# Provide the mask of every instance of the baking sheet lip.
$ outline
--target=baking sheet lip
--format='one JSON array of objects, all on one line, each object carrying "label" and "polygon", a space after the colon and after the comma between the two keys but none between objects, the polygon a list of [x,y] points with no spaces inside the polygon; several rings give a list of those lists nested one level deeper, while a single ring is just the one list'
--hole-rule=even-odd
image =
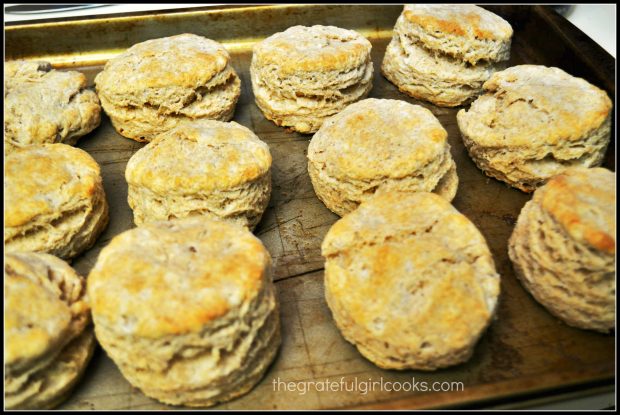
[{"label": "baking sheet lip", "polygon": [[114,13],[102,15],[84,16],[62,17],[50,19],[42,19],[27,21],[4,22],[5,31],[36,29],[63,26],[76,26],[86,24],[104,23],[113,20],[117,22],[137,20],[138,21],[155,17],[198,14],[206,14],[222,12],[234,12],[236,9],[244,11],[249,8],[257,8],[270,9],[300,7],[311,7],[319,5],[348,5],[346,4],[335,4],[331,3],[315,4],[305,3],[297,4],[293,3],[289,4],[247,4],[241,3],[239,4],[233,4],[210,6],[200,6],[194,7],[162,10],[127,12],[129,13]]}]

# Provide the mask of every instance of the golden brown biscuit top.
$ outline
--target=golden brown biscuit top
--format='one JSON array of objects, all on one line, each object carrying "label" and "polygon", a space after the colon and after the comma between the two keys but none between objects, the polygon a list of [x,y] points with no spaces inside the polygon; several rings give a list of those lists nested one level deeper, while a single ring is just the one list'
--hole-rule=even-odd
[{"label": "golden brown biscuit top", "polygon": [[4,322],[5,344],[5,365],[16,370],[23,366],[27,366],[80,333],[89,321],[89,309],[83,297],[85,285],[82,279],[63,261],[46,253],[9,253],[5,255],[4,281],[5,293],[5,318]]},{"label": "golden brown biscuit top", "polygon": [[167,87],[171,86],[194,89],[204,84],[216,75],[223,71],[230,59],[229,54],[223,46],[217,42],[197,35],[187,33],[174,36],[150,40],[134,45],[121,54],[107,62],[104,69],[97,77],[96,82],[98,89],[113,90],[115,95],[128,94],[149,89]]},{"label": "golden brown biscuit top", "polygon": [[209,120],[189,120],[181,123],[173,129],[161,135],[134,154],[127,164],[126,177],[129,184],[147,187],[153,191],[168,194],[183,194],[228,189],[250,182],[263,176],[270,170],[272,160],[268,145],[259,139],[251,130],[234,122],[224,122]]},{"label": "golden brown biscuit top", "polygon": [[82,150],[65,144],[44,144],[39,146],[17,149],[7,156],[5,160],[5,178],[4,183],[5,203],[5,227],[15,227],[25,224],[36,217],[61,212],[69,206],[74,206],[76,201],[91,198],[95,190],[101,183],[100,169],[97,163],[89,154]]},{"label": "golden brown biscuit top", "polygon": [[308,149],[308,156],[313,162],[322,164],[329,175],[342,179],[368,179],[380,177],[401,178],[422,170],[430,162],[445,153],[447,145],[447,133],[431,112],[423,107],[410,104],[404,101],[383,99],[366,99],[350,105],[342,111],[325,122],[312,139]]},{"label": "golden brown biscuit top", "polygon": [[161,222],[154,222],[119,234],[102,250],[97,262],[88,277],[88,290],[96,324],[104,324],[120,334],[151,338],[199,331],[231,310],[238,309],[256,296],[270,277],[271,259],[263,244],[250,232],[240,226],[200,216]]},{"label": "golden brown biscuit top", "polygon": [[356,324],[366,329],[368,333],[393,345],[424,350],[428,348],[440,352],[469,345],[486,325],[494,310],[499,290],[499,277],[495,271],[492,258],[484,239],[474,225],[440,196],[425,192],[413,193],[379,192],[333,225],[322,244],[322,253],[326,258],[326,287]]},{"label": "golden brown biscuit top", "polygon": [[615,174],[605,168],[594,168],[574,167],[554,177],[534,193],[534,200],[538,202],[546,212],[552,215],[574,240],[583,242],[595,249],[613,255],[615,251],[616,218],[615,213]]},{"label": "golden brown biscuit top", "polygon": [[331,26],[316,25],[311,27],[301,26],[293,26],[282,32],[277,33],[269,37],[255,46],[253,52],[253,59],[256,65],[274,65],[282,75],[305,72],[343,71],[358,67],[368,61],[371,48],[370,42],[360,34],[354,31]]},{"label": "golden brown biscuit top", "polygon": [[428,33],[451,35],[471,39],[479,39],[503,41],[510,39],[513,33],[511,25],[499,16],[480,7],[474,5],[416,4],[409,4],[404,7],[403,14],[407,20],[419,26]]},{"label": "golden brown biscuit top", "polygon": [[533,65],[518,65],[496,73],[483,85],[486,93],[473,103],[468,112],[461,110],[458,115],[460,126],[463,120],[469,125],[467,133],[480,145],[491,146],[533,147],[559,144],[565,141],[579,140],[601,126],[610,115],[612,103],[606,93],[583,79],[574,77],[558,68]]}]

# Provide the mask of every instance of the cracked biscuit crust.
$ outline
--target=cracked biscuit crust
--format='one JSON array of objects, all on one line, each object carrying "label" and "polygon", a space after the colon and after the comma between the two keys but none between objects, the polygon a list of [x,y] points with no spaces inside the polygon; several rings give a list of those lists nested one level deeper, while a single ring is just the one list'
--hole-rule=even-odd
[{"label": "cracked biscuit crust", "polygon": [[51,255],[27,252],[5,254],[4,282],[5,292],[5,403],[9,409],[45,409],[54,407],[67,397],[83,372],[92,354],[94,347],[94,338],[90,322],[90,311],[85,298],[85,282],[67,263]]},{"label": "cracked biscuit crust", "polygon": [[353,210],[379,190],[422,191],[435,191],[450,201],[454,198],[458,185],[458,178],[447,140],[447,133],[431,112],[420,106],[412,105],[404,101],[380,99],[366,99],[351,105],[337,115],[328,120],[313,137],[308,147],[308,169],[316,193],[329,209],[341,216]]},{"label": "cracked biscuit crust", "polygon": [[95,129],[100,123],[101,106],[95,92],[87,89],[86,77],[82,73],[75,71],[61,71],[53,70],[50,63],[39,61],[11,61],[5,63],[4,128],[5,153],[11,152],[16,148],[31,145],[39,145],[45,143],[63,143],[73,145],[83,136]]},{"label": "cracked biscuit crust", "polygon": [[260,240],[240,226],[200,216],[161,222],[153,222],[118,235],[102,251],[88,278],[88,291],[91,301],[97,338],[131,384],[139,388],[147,395],[168,404],[195,406],[210,406],[247,392],[258,382],[273,359],[280,343],[279,314],[272,277],[270,256]]},{"label": "cracked biscuit crust", "polygon": [[40,146],[31,146],[16,150],[7,156],[4,185],[5,193],[5,225],[4,234],[5,248],[9,251],[24,251],[45,252],[64,258],[72,258],[92,246],[108,222],[108,207],[103,187],[99,166],[93,158],[83,150],[63,144],[44,144]]},{"label": "cracked biscuit crust", "polygon": [[231,119],[240,93],[240,80],[230,63],[230,55],[222,45],[212,40],[192,34],[183,34],[169,37],[149,40],[135,45],[120,55],[109,61],[94,80],[104,108],[115,128],[121,135],[139,141],[149,141],[158,134],[168,130],[184,119],[214,119],[224,121]]},{"label": "cracked biscuit crust", "polygon": [[536,190],[532,199],[523,207],[509,242],[509,254],[517,275],[527,290],[554,315],[571,326],[605,332],[612,330],[615,325],[615,240],[616,224],[614,208],[615,204],[615,174],[603,168],[592,168],[574,167],[551,179],[543,186]]},{"label": "cracked biscuit crust", "polygon": [[333,225],[322,244],[322,253],[325,258],[325,294],[336,324],[345,338],[356,346],[364,356],[382,368],[432,370],[457,364],[467,360],[472,354],[474,346],[494,315],[500,287],[492,256],[483,237],[474,225],[445,200],[436,194],[424,192],[414,193],[385,192],[376,194]]},{"label": "cracked biscuit crust", "polygon": [[611,129],[611,101],[605,92],[582,79],[574,77],[557,68],[532,65],[519,65],[494,74],[484,85],[486,93],[475,101],[468,110],[458,111],[457,119],[464,143],[474,161],[485,173],[525,192],[531,192],[550,178],[572,166],[594,167],[601,164],[610,139]]},{"label": "cracked biscuit crust", "polygon": [[173,129],[159,136],[133,155],[127,164],[125,175],[128,183],[128,202],[134,213],[134,220],[137,225],[146,222],[200,214],[213,216],[234,222],[253,229],[259,221],[269,201],[271,190],[271,180],[270,169],[272,160],[268,146],[248,129],[234,122],[227,123],[209,120],[184,121]]}]

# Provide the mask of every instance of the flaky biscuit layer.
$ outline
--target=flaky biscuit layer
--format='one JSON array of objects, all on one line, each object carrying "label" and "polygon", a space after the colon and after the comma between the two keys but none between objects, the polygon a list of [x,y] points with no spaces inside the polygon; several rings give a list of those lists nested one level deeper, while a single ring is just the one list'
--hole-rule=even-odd
[{"label": "flaky biscuit layer", "polygon": [[533,199],[526,204],[520,213],[517,223],[509,241],[509,254],[518,277],[529,292],[554,315],[571,326],[605,332],[613,329],[615,325],[615,234],[616,228],[614,207],[615,193],[615,174],[603,168],[588,169],[580,167],[566,170],[535,191]]},{"label": "flaky biscuit layer", "polygon": [[499,16],[480,7],[471,5],[413,4],[409,4],[404,7],[402,15],[407,32],[419,43],[427,49],[435,50],[475,65],[480,60],[495,62],[508,59],[513,31],[509,23]]}]

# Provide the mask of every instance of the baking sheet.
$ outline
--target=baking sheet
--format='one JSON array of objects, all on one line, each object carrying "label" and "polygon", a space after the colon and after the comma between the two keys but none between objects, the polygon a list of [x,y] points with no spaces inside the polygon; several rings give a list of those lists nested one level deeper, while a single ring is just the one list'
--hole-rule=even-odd
[{"label": "baking sheet", "polygon": [[[281,306],[283,344],[276,359],[262,381],[246,396],[216,407],[226,409],[320,409],[349,407],[382,408],[407,408],[479,405],[493,401],[515,400],[525,396],[614,384],[615,337],[567,327],[544,310],[517,282],[507,255],[507,241],[523,204],[531,197],[483,175],[469,158],[460,138],[455,117],[457,109],[440,108],[411,98],[401,93],[379,73],[381,61],[401,6],[319,6],[297,5],[218,9],[124,17],[6,27],[6,58],[47,58],[57,66],[83,70],[91,83],[105,60],[133,44],[146,39],[187,32],[201,34],[224,43],[232,53],[233,64],[242,80],[242,94],[233,120],[248,127],[269,144],[273,158],[273,190],[269,207],[255,231],[273,256],[276,285]],[[323,296],[323,262],[319,247],[330,226],[338,219],[315,196],[307,171],[306,151],[311,136],[288,132],[265,119],[254,103],[249,74],[252,43],[294,24],[332,24],[362,32],[373,43],[374,81],[370,97],[400,99],[426,107],[434,113],[446,129],[460,180],[459,189],[453,205],[477,225],[489,243],[502,283],[497,318],[482,337],[470,362],[434,372],[381,370],[368,361],[339,335]],[[77,144],[100,163],[110,210],[110,223],[95,247],[74,261],[75,268],[86,276],[99,252],[113,236],[133,226],[124,173],[127,159],[144,145],[122,137],[114,131],[106,115],[100,127]],[[84,377],[62,409],[163,409],[171,407],[155,402],[130,385],[99,347]],[[544,41],[534,44],[523,41],[532,35],[528,19],[546,17],[546,10],[522,6],[516,9],[498,8],[502,13],[510,11],[515,34],[510,64],[545,63]],[[371,390],[370,382],[412,382],[462,382],[464,390],[447,392],[389,391],[376,386]],[[348,387],[339,386],[329,390],[315,383],[329,380]],[[614,161],[612,145],[606,166],[611,168]],[[59,42],[40,43],[56,34]],[[291,390],[289,382],[308,391]]]}]

